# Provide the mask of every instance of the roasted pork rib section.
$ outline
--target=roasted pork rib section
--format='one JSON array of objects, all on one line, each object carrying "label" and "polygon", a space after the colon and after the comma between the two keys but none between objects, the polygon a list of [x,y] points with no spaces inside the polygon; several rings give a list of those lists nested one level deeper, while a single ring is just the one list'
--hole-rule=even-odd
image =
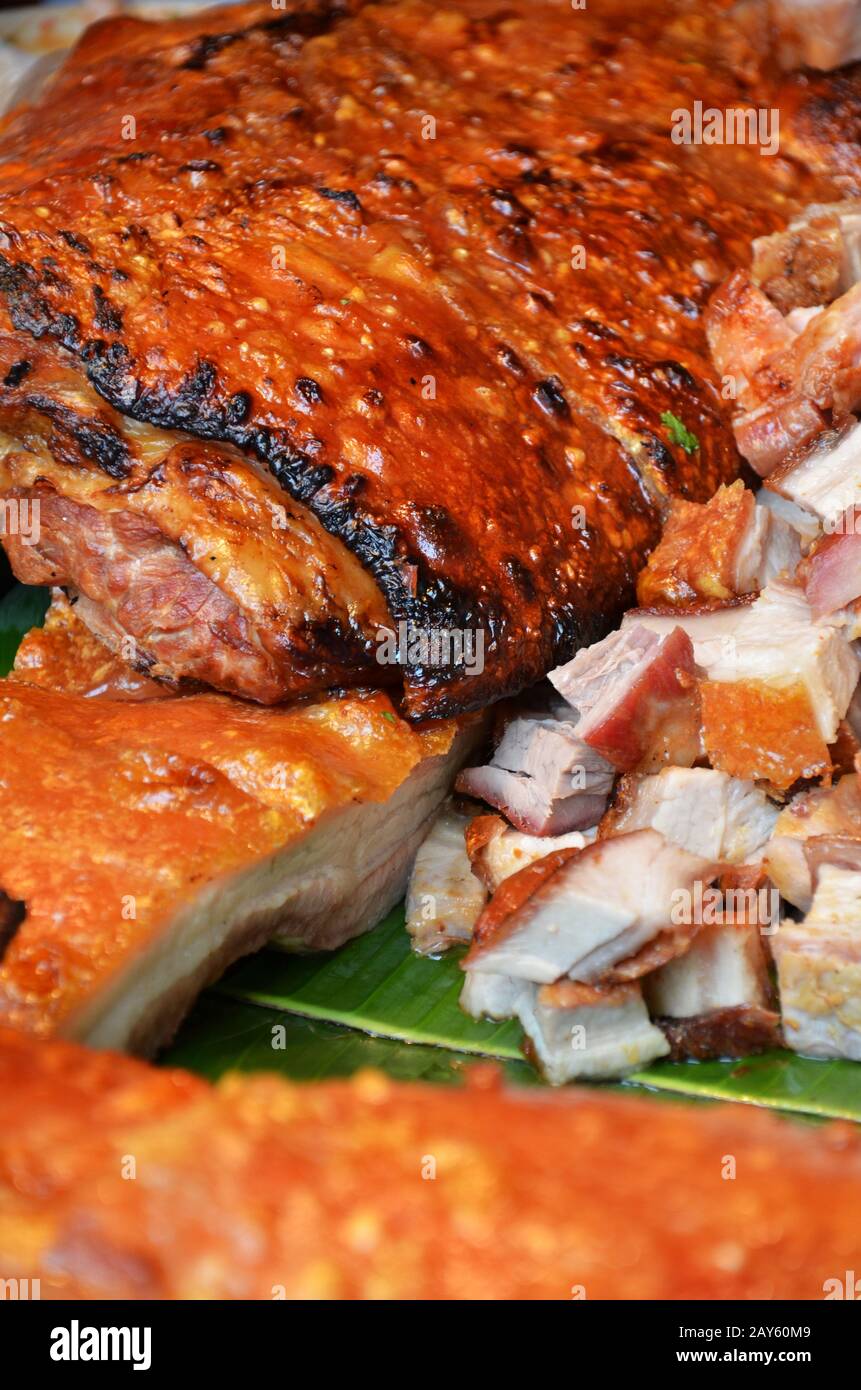
[{"label": "roasted pork rib section", "polygon": [[[750,237],[779,231],[793,206],[834,194],[816,178],[745,147],[677,145],[670,138],[673,111],[691,101],[689,56],[697,61],[697,97],[722,109],[747,100],[751,54],[738,69],[718,15],[711,27],[687,6],[608,3],[575,13],[562,4],[470,0],[444,13],[426,0],[381,4],[304,2],[274,15],[270,5],[248,5],[175,22],[108,21],[86,34],[38,104],[10,119],[0,142],[0,287],[13,322],[0,400],[0,425],[12,440],[3,490],[46,480],[60,497],[96,508],[109,564],[89,563],[94,518],[84,513],[50,541],[44,572],[83,595],[86,619],[110,642],[129,640],[154,675],[199,680],[264,701],[368,678],[380,621],[482,635],[481,670],[419,654],[405,658],[406,711],[413,717],[460,712],[524,687],[604,633],[620,612],[672,497],[704,500],[738,465],[699,321],[710,290],[746,257]],[[163,538],[136,526],[133,559],[116,512],[143,512]],[[278,497],[290,516],[279,533],[268,508]],[[201,634],[215,649],[209,664],[201,654]],[[274,594],[260,574],[280,575]]]}]

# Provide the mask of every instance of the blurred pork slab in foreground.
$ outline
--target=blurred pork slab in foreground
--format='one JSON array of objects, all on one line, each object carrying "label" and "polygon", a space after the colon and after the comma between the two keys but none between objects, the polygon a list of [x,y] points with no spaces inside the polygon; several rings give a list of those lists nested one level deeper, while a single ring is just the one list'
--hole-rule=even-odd
[{"label": "blurred pork slab in foreground", "polygon": [[[861,1266],[861,1137],[847,1125],[805,1129],[749,1110],[691,1108],[580,1092],[515,1094],[473,1081],[467,1096],[457,1090],[397,1085],[369,1072],[348,1083],[290,1085],[272,1077],[232,1077],[213,1087],[187,1073],[153,1070],[129,1059],[0,1032],[0,1268],[6,1278],[41,1278],[41,1297],[178,1298],[629,1299],[822,1298]],[[122,1156],[135,1155],[135,1181],[123,1177]]]}]

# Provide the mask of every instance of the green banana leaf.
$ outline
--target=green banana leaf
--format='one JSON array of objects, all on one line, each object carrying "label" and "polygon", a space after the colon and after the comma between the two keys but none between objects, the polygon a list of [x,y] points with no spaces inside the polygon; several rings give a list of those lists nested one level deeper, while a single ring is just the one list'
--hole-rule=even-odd
[{"label": "green banana leaf", "polygon": [[[521,1058],[519,1025],[478,1022],[464,1015],[457,1002],[462,980],[457,953],[435,961],[412,955],[400,908],[375,930],[331,955],[296,955],[274,946],[239,964],[200,999],[172,1047],[161,1057],[164,1064],[184,1066],[214,1079],[228,1070],[274,1070],[297,1081],[347,1076],[364,1067],[376,1067],[397,1079],[443,1083],[461,1082],[465,1068],[485,1058],[496,1058],[508,1080],[516,1084],[539,1084],[533,1070]],[[734,1062],[658,1063],[632,1076],[621,1088],[689,1099],[745,1102],[814,1117],[837,1117],[861,1122],[861,1065],[843,1061],[821,1062],[778,1051]],[[0,675],[8,671],[23,632],[42,621],[47,604],[47,591],[17,585],[0,600]]]}]

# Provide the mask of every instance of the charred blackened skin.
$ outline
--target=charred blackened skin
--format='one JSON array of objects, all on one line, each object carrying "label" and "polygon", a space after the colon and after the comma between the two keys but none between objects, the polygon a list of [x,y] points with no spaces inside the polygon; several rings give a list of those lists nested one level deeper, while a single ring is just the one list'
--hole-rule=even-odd
[{"label": "charred blackened skin", "polygon": [[3,385],[8,388],[13,389],[18,387],[32,368],[32,363],[24,358],[11,366],[3,379]]},{"label": "charred blackened skin", "polygon": [[338,190],[324,186],[320,186],[317,191],[320,195],[329,200],[337,202],[349,207],[354,210],[361,211],[361,204],[357,195],[351,190]]},{"label": "charred blackened skin", "polygon": [[74,440],[84,457],[96,464],[109,476],[120,481],[129,475],[131,461],[126,443],[110,424],[105,421],[79,414],[72,408],[53,397],[35,393],[24,395],[23,404],[31,407],[51,420],[56,429]]},{"label": "charred blackened skin", "polygon": [[0,888],[0,962],[1,962],[18,929],[26,918],[26,908],[24,903],[12,899]]}]

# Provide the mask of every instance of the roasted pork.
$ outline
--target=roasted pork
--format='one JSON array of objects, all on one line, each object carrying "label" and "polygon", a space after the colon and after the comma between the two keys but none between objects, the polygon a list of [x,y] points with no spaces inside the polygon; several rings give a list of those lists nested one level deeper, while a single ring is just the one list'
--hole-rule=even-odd
[{"label": "roasted pork", "polygon": [[0,782],[4,808],[0,833],[0,885],[6,898],[19,905],[17,919],[4,935],[0,973],[0,1020],[33,1035],[68,1037],[150,1053],[170,1036],[198,992],[233,960],[277,933],[293,943],[325,950],[370,927],[402,896],[413,857],[479,728],[442,724],[418,733],[397,717],[386,695],[371,692],[270,711],[214,694],[146,697],[105,672],[105,649],[91,638],[76,651],[67,611],[44,632],[25,640],[14,678],[0,682]]},{"label": "roasted pork", "polygon": [[816,1057],[845,1057],[861,1062],[861,871],[823,863],[809,910],[801,923],[786,918],[772,943],[778,972],[784,1032],[788,1046],[799,1052]]},{"label": "roasted pork", "polygon": [[460,792],[484,801],[503,812],[516,828],[528,835],[555,837],[594,826],[604,811],[615,775],[613,765],[578,734],[576,718],[571,710],[571,720],[518,717],[508,723],[488,765],[463,770],[456,783]]},{"label": "roasted pork", "polygon": [[[0,1260],[5,1278],[39,1278],[42,1298],[475,1299],[823,1298],[848,1268],[861,1268],[861,1145],[852,1126],[804,1127],[749,1109],[680,1106],[583,1091],[565,1094],[505,1091],[478,1069],[468,1090],[398,1085],[370,1072],[348,1083],[290,1085],[273,1077],[232,1076],[214,1088],[199,1078],[60,1043],[39,1044],[7,1032],[0,1037]],[[135,1155],[136,1179],[130,1182],[117,1155]],[[723,1181],[727,1154],[735,1158],[734,1181]]]},{"label": "roasted pork", "polygon": [[565,975],[586,983],[600,983],[611,967],[633,955],[670,925],[679,895],[692,895],[696,884],[707,886],[717,874],[717,866],[706,858],[673,845],[654,829],[644,829],[606,839],[580,850],[565,848],[528,866],[502,884],[480,918],[463,968],[507,975],[550,985]]},{"label": "roasted pork", "polygon": [[[794,87],[787,94],[802,137],[792,175],[755,145],[676,143],[673,114],[690,103],[690,58],[697,64],[698,100],[719,110],[747,105],[755,60],[736,51],[734,23],[717,8],[706,24],[686,5],[609,1],[577,12],[546,0],[469,0],[442,14],[430,1],[293,0],[281,11],[261,2],[169,21],[109,20],[86,34],[34,102],[6,119],[0,143],[0,289],[10,317],[0,334],[0,425],[8,442],[0,466],[0,496],[46,502],[39,553],[8,545],[19,573],[74,589],[93,631],[161,680],[202,682],[267,703],[327,687],[404,681],[409,716],[456,714],[527,686],[615,621],[672,498],[704,499],[738,469],[716,375],[707,361],[701,319],[710,290],[745,259],[748,238],[778,232],[801,207],[836,197],[827,154]],[[755,74],[760,102],[781,105],[783,94],[765,68]],[[384,655],[404,625],[404,662]],[[482,660],[462,661],[467,639]]]},{"label": "roasted pork", "polygon": [[412,939],[413,948],[420,954],[436,954],[454,944],[470,941],[474,927],[487,899],[487,891],[473,871],[465,840],[465,833],[471,818],[459,812],[451,803],[447,803],[438,814],[417,852],[410,876],[406,904],[406,927]]}]

